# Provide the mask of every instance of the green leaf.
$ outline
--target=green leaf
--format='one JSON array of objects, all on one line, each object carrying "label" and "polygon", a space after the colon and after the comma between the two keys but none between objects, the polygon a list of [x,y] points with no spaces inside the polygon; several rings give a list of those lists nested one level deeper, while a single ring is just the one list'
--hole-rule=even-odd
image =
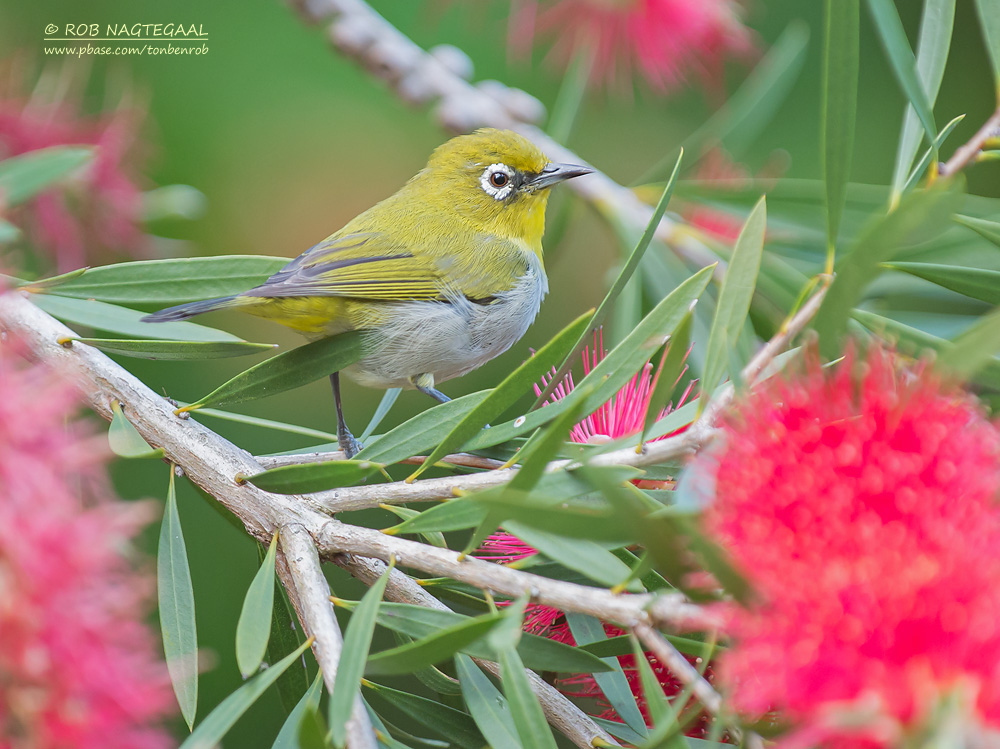
[{"label": "green leaf", "polygon": [[[630,654],[632,651],[630,635],[622,635],[598,641],[578,648],[601,658]],[[665,638],[683,654],[699,657],[703,655],[706,646],[704,641],[664,634]]]},{"label": "green leaf", "polygon": [[832,264],[847,194],[856,123],[859,57],[859,0],[825,0],[825,28],[821,117],[822,166],[826,189],[827,243],[828,266]]},{"label": "green leaf", "polygon": [[514,749],[522,749],[508,703],[502,694],[468,656],[459,654],[455,659],[456,670],[461,686],[463,697],[470,714],[484,735],[488,737],[492,746]]},{"label": "green leaf", "polygon": [[[568,396],[511,421],[496,425],[476,436],[466,445],[466,449],[479,449],[499,444],[536,429],[571,408],[575,408],[579,400],[585,400],[580,413],[591,413],[612,397],[635,373],[662,344],[665,338],[672,334],[706,288],[715,265],[700,270],[683,282],[655,306],[630,335],[603,358]],[[586,388],[594,384],[594,388],[588,395]]]},{"label": "green leaf", "polygon": [[322,673],[317,673],[310,687],[291,711],[284,722],[273,744],[271,749],[300,749],[298,736],[300,727],[308,710],[318,710],[322,691]]},{"label": "green leaf", "polygon": [[895,75],[923,127],[929,143],[933,143],[937,134],[932,108],[917,72],[916,61],[910,47],[901,21],[892,0],[868,0],[868,6]]},{"label": "green leaf", "polygon": [[990,242],[999,247],[1000,247],[1000,223],[963,215],[956,215],[954,218],[955,222],[967,227],[971,229]]},{"label": "green leaf", "polygon": [[246,477],[247,481],[266,491],[281,494],[306,494],[338,487],[357,485],[382,468],[381,464],[366,461],[348,460],[331,460],[320,462],[281,466]]},{"label": "green leaf", "polygon": [[448,707],[436,701],[370,682],[364,681],[362,685],[380,698],[439,735],[465,749],[482,749],[485,741],[472,718],[465,712]]},{"label": "green leaf", "polygon": [[86,272],[87,268],[80,268],[61,274],[32,281],[20,281],[16,284],[19,289],[32,293],[40,293],[57,287],[81,275]]},{"label": "green leaf", "polygon": [[155,360],[199,360],[236,357],[255,354],[275,348],[275,344],[266,344],[237,341],[214,342],[132,339],[73,338],[67,340],[84,343],[106,352],[136,358]]},{"label": "green leaf", "polygon": [[993,305],[1000,305],[1000,271],[976,268],[925,263],[901,262],[886,263],[883,267],[907,273],[969,297],[983,301]]},{"label": "green leaf", "polygon": [[[806,23],[794,20],[786,28],[731,98],[694,133],[683,141],[683,150],[693,154],[700,154],[706,151],[706,146],[721,142],[730,153],[740,151],[763,131],[791,90],[802,68],[809,39],[809,29]],[[647,171],[637,182],[643,184],[664,178],[675,164],[672,153]]]},{"label": "green leaf", "polygon": [[670,718],[672,711],[659,680],[652,670],[649,661],[638,640],[634,635],[629,635],[632,651],[639,673],[642,690],[652,723],[657,726],[664,720]]},{"label": "green leaf", "polygon": [[[611,587],[619,583],[629,575],[631,568],[593,540],[583,539],[569,539],[556,534],[536,529],[513,520],[503,523],[504,528],[552,560],[580,573],[602,585]],[[639,584],[636,582],[628,587],[640,591]]]},{"label": "green leaf", "polygon": [[[417,510],[404,507],[385,504],[379,506],[385,510],[394,514],[402,520],[409,520],[420,516],[421,512]],[[439,548],[445,549],[449,548],[443,533],[436,531],[431,531],[421,534],[428,543]]]},{"label": "green leaf", "polygon": [[522,466],[509,484],[511,489],[523,492],[530,491],[542,478],[550,461],[554,459],[559,449],[568,439],[573,426],[581,419],[585,399],[593,390],[595,383],[586,381],[576,389],[576,402],[545,427],[539,429],[520,450],[517,456],[520,460]]},{"label": "green leaf", "polygon": [[378,427],[393,405],[401,392],[401,388],[388,388],[384,394],[376,410],[367,426],[358,439],[360,442],[365,443]]},{"label": "green leaf", "polygon": [[236,651],[237,663],[244,680],[257,672],[264,658],[271,633],[271,623],[274,598],[275,560],[277,533],[272,538],[267,553],[246,594],[236,629]]},{"label": "green leaf", "polygon": [[476,526],[486,517],[489,509],[471,497],[459,497],[435,506],[390,528],[383,529],[384,533],[392,535],[460,530]]},{"label": "green leaf", "polygon": [[616,300],[638,267],[662,219],[673,192],[683,157],[683,149],[678,156],[672,173],[643,233],[616,279],[593,315],[588,326],[581,333],[565,357],[558,370],[538,397],[532,409],[537,410],[547,399],[569,371],[575,358],[584,347],[592,333],[600,328],[609,312],[614,306]]},{"label": "green leaf", "polygon": [[[643,737],[647,736],[647,728],[623,670],[617,658],[608,658],[603,661],[613,669],[606,673],[596,673],[594,677],[605,696],[621,718],[629,727]],[[567,612],[566,619],[575,641],[581,646],[607,639],[603,624],[591,616]]]},{"label": "green leaf", "polygon": [[640,444],[646,442],[649,438],[651,430],[663,411],[669,404],[675,388],[684,369],[689,347],[692,316],[690,312],[682,321],[675,332],[670,338],[666,355],[656,376],[647,407]]},{"label": "green leaf", "polygon": [[[327,440],[329,444],[283,453],[277,453],[277,455],[298,454],[323,450],[333,451],[339,449],[336,434],[283,422],[209,408],[201,408],[198,413],[199,417],[211,417],[226,421],[282,432]],[[179,406],[185,406],[190,404],[179,402]]]},{"label": "green leaf", "polygon": [[359,331],[352,331],[335,336],[321,339],[269,358],[234,377],[191,405],[183,407],[181,411],[189,411],[210,405],[226,405],[261,398],[303,386],[348,366],[359,360],[363,355],[363,334]]},{"label": "green leaf", "polygon": [[825,355],[832,358],[839,355],[839,340],[845,329],[848,316],[853,308],[860,302],[864,290],[880,273],[880,264],[889,261],[900,246],[918,236],[923,239],[942,228],[958,203],[961,195],[944,181],[930,188],[905,195],[896,209],[887,215],[875,218],[864,228],[846,255],[838,262],[836,276],[828,291],[814,324],[819,336],[821,348]]},{"label": "green leaf", "polygon": [[488,634],[500,620],[503,615],[498,613],[467,619],[426,636],[416,641],[370,656],[365,669],[365,676],[391,675],[411,673],[446,660],[459,651]]},{"label": "green leaf", "polygon": [[563,361],[573,345],[588,327],[590,313],[586,313],[575,320],[519,366],[498,385],[453,428],[441,441],[428,458],[407,480],[413,480],[443,457],[457,449],[515,403],[549,372],[557,362]]},{"label": "green leaf", "polygon": [[198,660],[194,597],[187,554],[177,507],[173,468],[171,464],[168,490],[157,550],[157,586],[159,618],[167,668],[181,712],[190,730],[193,726],[197,708],[198,684]]},{"label": "green leaf", "polygon": [[346,724],[350,716],[362,679],[362,675],[369,653],[379,607],[393,566],[392,563],[365,594],[350,620],[346,629],[333,692],[328,707],[328,716],[334,746],[343,747],[346,740]]},{"label": "green leaf", "polygon": [[300,749],[329,749],[329,744],[327,740],[327,729],[322,718],[317,709],[310,706],[305,709],[299,728],[297,738]]},{"label": "green leaf", "polygon": [[[930,148],[926,149],[921,158],[911,172],[902,189],[904,193],[909,191],[915,187],[919,180],[938,153],[941,147],[958,124],[967,116],[962,114],[949,121],[939,134]],[[898,196],[894,195],[890,197],[894,204],[898,203]]]},{"label": "green leaf", "polygon": [[289,262],[289,258],[245,255],[148,260],[129,262],[91,268],[80,276],[60,285],[54,293],[60,296],[103,301],[118,304],[168,305],[238,294],[260,284]]},{"label": "green leaf", "polygon": [[95,149],[91,147],[69,146],[56,146],[29,152],[0,161],[0,192],[4,197],[5,207],[12,207],[25,201],[89,163],[93,157]]},{"label": "green leaf", "polygon": [[162,457],[163,451],[149,445],[124,415],[118,402],[113,400],[112,405],[113,418],[108,430],[108,442],[113,453],[124,458],[139,458]]},{"label": "green leaf", "polygon": [[992,66],[998,102],[1000,102],[1000,2],[996,0],[976,0],[976,7],[984,39]]},{"label": "green leaf", "polygon": [[429,450],[437,444],[441,434],[451,430],[491,393],[487,390],[477,392],[437,405],[422,412],[391,430],[366,447],[355,457],[360,460],[373,460],[388,465]]},{"label": "green leaf", "polygon": [[[284,590],[279,581],[275,578],[274,587],[274,603],[271,614],[271,629],[265,657],[268,663],[274,663],[296,649],[300,643],[298,624]],[[297,666],[290,668],[278,679],[277,684],[280,700],[286,714],[291,712],[309,688],[310,684],[308,670],[303,658]],[[266,556],[266,551],[261,544],[256,544],[259,561],[262,565]]]},{"label": "green leaf", "polygon": [[[916,60],[917,74],[930,106],[934,105],[939,91],[950,48],[955,12],[955,0],[924,0]],[[898,145],[892,183],[893,203],[897,202],[907,180],[907,176],[920,143],[921,135],[919,120],[912,106],[907,106]]]},{"label": "green leaf", "polygon": [[968,329],[955,338],[948,354],[938,364],[963,379],[968,379],[989,364],[996,365],[995,355],[1000,351],[1000,308],[982,317]]},{"label": "green leaf", "polygon": [[[515,648],[517,640],[508,647],[498,647],[498,662],[500,666],[502,685],[520,743],[526,749],[556,749],[556,742],[546,721],[544,713],[538,700],[531,688],[524,666]],[[503,616],[510,621],[511,628],[520,637],[524,609],[527,599],[523,598],[519,603],[511,605]]]},{"label": "green leaf", "polygon": [[311,645],[311,637],[295,651],[251,679],[221,702],[202,722],[182,744],[180,749],[212,749],[221,743],[224,736],[236,722],[283,672]]},{"label": "green leaf", "polygon": [[31,301],[42,310],[65,322],[86,326],[130,337],[169,340],[212,342],[241,342],[241,339],[226,332],[189,322],[148,323],[140,321],[146,314],[130,309],[97,301],[73,299],[46,294],[32,295]]},{"label": "green leaf", "polygon": [[766,224],[766,200],[762,197],[748,217],[737,240],[722,284],[710,333],[704,371],[701,381],[701,396],[698,403],[707,404],[710,396],[728,368],[727,352],[737,340],[746,321],[754,291],[763,253]]}]

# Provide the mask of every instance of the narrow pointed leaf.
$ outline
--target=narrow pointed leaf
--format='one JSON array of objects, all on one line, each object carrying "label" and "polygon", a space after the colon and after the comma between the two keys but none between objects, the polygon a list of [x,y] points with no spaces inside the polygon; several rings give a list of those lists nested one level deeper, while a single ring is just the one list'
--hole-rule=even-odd
[{"label": "narrow pointed leaf", "polygon": [[[684,281],[650,311],[631,334],[611,351],[578,385],[577,389],[564,398],[508,422],[492,426],[469,441],[466,449],[478,449],[499,444],[520,435],[533,431],[576,405],[579,400],[585,400],[580,413],[590,413],[609,400],[635,373],[674,331],[705,290],[715,265],[700,270]],[[583,399],[585,383],[588,387],[593,383],[595,388]]]},{"label": "narrow pointed leaf", "polygon": [[940,365],[963,379],[969,378],[989,364],[995,364],[995,355],[1000,352],[1000,308],[982,317],[971,327],[954,339],[953,344],[947,356],[942,358]]},{"label": "narrow pointed leaf", "polygon": [[1000,305],[1000,271],[977,268],[926,263],[900,262],[885,263],[886,268],[900,271],[921,278],[969,297],[983,301],[993,305]]},{"label": "narrow pointed leaf", "polygon": [[1000,248],[1000,223],[983,219],[961,215],[956,215],[954,218],[956,222],[971,229],[987,240]]},{"label": "narrow pointed leaf", "polygon": [[308,706],[305,711],[300,722],[297,737],[299,749],[329,749],[329,743],[327,739],[327,729],[317,707]]},{"label": "narrow pointed leaf", "polygon": [[295,651],[252,678],[222,701],[201,723],[181,745],[181,749],[212,749],[220,744],[225,735],[236,722],[277,679],[311,644],[311,639],[306,641]]},{"label": "narrow pointed leaf", "polygon": [[170,478],[157,551],[157,584],[158,608],[166,663],[171,682],[183,716],[189,728],[193,727],[197,708],[198,682],[197,633],[195,619],[195,604],[187,554],[177,508],[173,466],[170,466]]},{"label": "narrow pointed leaf", "polygon": [[477,434],[487,424],[499,416],[523,396],[558,363],[563,361],[573,345],[588,327],[590,313],[586,313],[572,322],[540,349],[520,365],[496,387],[445,436],[427,459],[410,478],[414,479],[446,455],[461,447],[469,439]]},{"label": "narrow pointed leaf", "polygon": [[17,288],[32,293],[39,293],[53,289],[81,275],[86,272],[87,268],[80,268],[61,274],[32,281],[20,281],[16,283]]},{"label": "narrow pointed leaf", "polygon": [[108,430],[108,442],[113,453],[124,458],[139,458],[162,457],[162,451],[149,445],[125,416],[118,402],[114,401],[112,405],[113,418]]},{"label": "narrow pointed leaf", "polygon": [[299,729],[308,710],[318,710],[323,686],[322,673],[317,673],[311,685],[288,715],[279,732],[271,749],[300,749],[298,737]]},{"label": "narrow pointed leaf", "polygon": [[916,61],[910,47],[901,21],[892,0],[868,0],[868,6],[895,75],[904,93],[909,101],[922,125],[929,144],[934,142],[937,132],[931,105],[917,72]]},{"label": "narrow pointed leaf", "polygon": [[74,338],[69,340],[84,343],[106,352],[134,358],[157,360],[197,360],[227,358],[257,354],[274,348],[275,344],[254,343],[243,341],[231,341],[213,342],[130,339]]},{"label": "narrow pointed leaf", "polygon": [[754,291],[763,253],[766,224],[766,202],[762,197],[750,214],[737,240],[722,284],[710,333],[703,376],[700,383],[702,395],[698,402],[705,404],[728,368],[727,348],[737,340],[746,321]]},{"label": "narrow pointed leaf", "polygon": [[455,659],[456,671],[461,685],[463,697],[469,712],[484,735],[488,737],[492,746],[514,749],[522,749],[507,700],[473,661],[469,656],[459,654]]},{"label": "narrow pointed leaf", "polygon": [[483,521],[488,513],[488,508],[471,497],[460,497],[445,502],[422,512],[418,515],[382,531],[394,535],[416,533],[424,533],[432,531],[453,531],[474,527]]},{"label": "narrow pointed leaf", "polygon": [[[951,42],[956,0],[924,0],[916,59],[917,76],[931,106],[935,103],[944,73]],[[922,130],[919,120],[912,106],[908,106],[905,113],[897,151],[892,183],[893,194],[897,196],[901,193],[920,143]]]},{"label": "narrow pointed leaf", "polygon": [[482,749],[485,740],[471,717],[466,713],[429,699],[367,681],[362,685],[376,696],[426,727],[464,749]]},{"label": "narrow pointed leaf", "polygon": [[465,620],[415,641],[399,647],[370,656],[365,669],[365,676],[392,675],[410,673],[447,660],[459,651],[485,636],[500,620],[503,614],[490,614]]},{"label": "narrow pointed leaf", "polygon": [[997,99],[1000,103],[1000,0],[976,0],[976,7],[984,40],[992,66],[994,81],[997,91]]},{"label": "narrow pointed leaf", "polygon": [[[402,520],[409,520],[420,516],[421,512],[417,510],[399,506],[384,504],[379,506],[385,510],[394,514]],[[443,533],[436,531],[430,531],[425,533],[421,534],[429,544],[444,549],[449,548]]]},{"label": "narrow pointed leaf", "polygon": [[168,305],[238,294],[260,284],[289,262],[289,258],[243,255],[149,260],[129,262],[91,268],[81,275],[61,285],[52,292],[60,296],[89,299],[119,304]]},{"label": "narrow pointed leaf", "polygon": [[[610,587],[616,585],[629,575],[630,568],[610,552],[592,540],[566,538],[556,534],[539,530],[515,521],[508,521],[503,524],[504,528],[552,560],[584,575],[588,578],[602,585]],[[628,588],[640,593],[642,589],[638,581],[634,581]]]},{"label": "narrow pointed leaf", "polygon": [[345,632],[343,647],[337,670],[335,685],[328,707],[329,726],[334,745],[342,748],[346,740],[346,725],[359,692],[364,667],[368,657],[379,607],[393,566],[391,564],[366,593],[351,618]]},{"label": "narrow pointed leaf", "polygon": [[44,311],[67,323],[86,326],[132,338],[211,342],[242,342],[239,338],[223,331],[188,322],[147,323],[141,320],[146,313],[98,301],[74,299],[47,294],[32,295],[31,301]]},{"label": "narrow pointed leaf", "polygon": [[422,412],[391,430],[366,447],[355,457],[359,460],[376,461],[388,465],[432,449],[446,430],[451,430],[469,413],[490,394],[488,390],[472,393],[428,409]]},{"label": "narrow pointed leaf", "polygon": [[[304,452],[323,451],[334,451],[338,449],[337,434],[300,426],[293,424],[210,408],[203,408],[198,411],[199,417],[211,417],[226,421],[282,432],[310,437],[318,439],[327,440],[327,444],[300,450],[283,453],[277,453],[277,455],[300,454]],[[180,406],[191,405],[179,401]]]},{"label": "narrow pointed leaf", "polygon": [[825,0],[825,37],[824,41],[821,136],[821,157],[826,190],[827,238],[827,255],[832,258],[836,245],[846,197],[852,158],[856,121],[859,59],[859,0]]},{"label": "narrow pointed leaf", "polygon": [[245,679],[257,672],[264,658],[271,632],[272,609],[274,601],[275,558],[277,538],[276,533],[272,538],[267,553],[246,594],[236,629],[236,651],[237,663],[241,673]]},{"label": "narrow pointed leaf", "polygon": [[654,673],[647,657],[635,636],[630,634],[629,639],[632,646],[632,651],[639,673],[642,690],[650,717],[654,726],[658,726],[664,719],[668,719],[672,712],[659,680]]},{"label": "narrow pointed leaf", "polygon": [[905,195],[898,207],[888,215],[875,218],[864,228],[847,253],[837,264],[837,273],[813,325],[819,334],[821,350],[829,357],[839,355],[839,340],[845,329],[848,316],[853,308],[861,301],[864,289],[880,274],[880,264],[889,261],[902,245],[918,236],[922,239],[943,230],[958,204],[962,195],[944,182],[927,189]]},{"label": "narrow pointed leaf", "polygon": [[261,398],[303,386],[353,364],[362,357],[363,335],[356,330],[332,337],[324,338],[277,355],[239,374],[196,402],[182,409],[188,411],[211,405],[226,405]]},{"label": "narrow pointed leaf", "polygon": [[675,165],[662,194],[643,233],[616,279],[593,315],[588,326],[580,335],[564,359],[557,372],[536,400],[532,410],[537,410],[563,379],[578,354],[583,348],[593,331],[599,330],[607,315],[613,308],[618,297],[639,266],[645,253],[657,230],[673,193],[684,154],[682,150],[678,155]]},{"label": "narrow pointed leaf", "polygon": [[0,161],[0,192],[4,197],[5,207],[12,207],[25,201],[62,179],[70,176],[92,160],[95,150],[91,147],[69,146],[55,146],[29,152]]},{"label": "narrow pointed leaf", "polygon": [[549,424],[539,430],[519,452],[521,467],[509,484],[511,489],[522,492],[528,492],[537,484],[544,474],[548,465],[554,458],[561,445],[568,440],[573,425],[578,422],[583,415],[582,410],[587,396],[594,390],[595,382],[583,382],[574,391],[577,395],[573,404]]},{"label": "narrow pointed leaf", "polygon": [[[925,150],[921,158],[911,172],[902,189],[904,193],[913,189],[938,153],[941,147],[958,124],[967,116],[963,114],[952,119],[942,130],[935,140],[932,146]],[[892,195],[893,201],[898,201],[899,195]]]},{"label": "narrow pointed leaf", "polygon": [[[618,714],[630,728],[642,736],[646,736],[647,730],[644,719],[637,705],[627,679],[617,658],[608,658],[604,661],[612,668],[611,672],[595,674],[594,677],[605,696]],[[575,641],[581,646],[607,639],[603,624],[594,618],[585,615],[567,612],[566,619]]]},{"label": "narrow pointed leaf", "polygon": [[247,481],[266,491],[281,494],[303,494],[327,490],[332,488],[357,485],[381,469],[382,465],[368,461],[346,460],[333,460],[320,462],[281,466],[246,477]]},{"label": "narrow pointed leaf", "polygon": [[[517,640],[520,636],[526,599],[521,599],[520,603],[511,605],[505,614],[512,633],[516,633],[514,641],[507,646],[502,646],[497,642],[498,655],[503,689],[520,743],[526,749],[556,749],[556,743],[537,697],[532,690],[522,662],[516,650]],[[498,627],[497,634],[501,634]]]},{"label": "narrow pointed leaf", "polygon": [[376,410],[371,419],[359,438],[360,442],[365,443],[372,434],[373,434],[396,401],[401,392],[401,388],[388,388],[384,394]]},{"label": "narrow pointed leaf", "polygon": [[690,342],[690,334],[693,316],[689,313],[683,320],[669,340],[668,349],[649,399],[640,443],[647,441],[651,430],[663,411],[669,404],[675,388],[683,372]]},{"label": "narrow pointed leaf", "polygon": [[[274,603],[271,614],[271,632],[267,647],[266,658],[268,663],[275,663],[298,647],[301,641],[299,626],[285,592],[279,581],[275,578],[274,587]],[[286,714],[291,712],[311,685],[304,658],[279,677],[277,684],[280,700]],[[263,564],[267,552],[262,545],[257,544],[259,562]]]}]

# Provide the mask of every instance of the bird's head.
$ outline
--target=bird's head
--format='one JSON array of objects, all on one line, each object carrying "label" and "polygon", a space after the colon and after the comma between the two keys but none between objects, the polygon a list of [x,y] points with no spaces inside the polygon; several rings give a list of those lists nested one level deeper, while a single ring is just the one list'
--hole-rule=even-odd
[{"label": "bird's head", "polygon": [[532,245],[539,245],[544,226],[544,212],[550,187],[567,179],[591,173],[590,167],[553,163],[529,140],[509,130],[481,129],[471,134],[455,137],[436,149],[418,178],[423,189],[435,191],[434,197],[423,196],[427,199],[444,201],[480,230],[526,241]]}]

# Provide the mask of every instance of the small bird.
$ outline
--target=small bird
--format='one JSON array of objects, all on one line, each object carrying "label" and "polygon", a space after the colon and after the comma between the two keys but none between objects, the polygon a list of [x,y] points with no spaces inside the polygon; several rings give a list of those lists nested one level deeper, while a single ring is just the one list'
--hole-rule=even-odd
[{"label": "small bird", "polygon": [[[549,188],[561,181],[593,172],[588,167],[551,162],[533,143],[512,131],[483,129],[449,140],[434,151],[426,165],[397,192],[356,217],[339,230],[298,256],[260,285],[238,295],[170,307],[143,318],[149,322],[181,320],[210,311],[232,308],[277,321],[314,339],[354,330],[364,331],[363,358],[343,371],[361,385],[378,388],[414,388],[444,403],[449,400],[435,385],[473,370],[510,348],[530,326],[548,289],[541,244]],[[362,448],[346,426],[341,402],[339,372],[330,374],[337,414],[339,447],[351,458]]]}]

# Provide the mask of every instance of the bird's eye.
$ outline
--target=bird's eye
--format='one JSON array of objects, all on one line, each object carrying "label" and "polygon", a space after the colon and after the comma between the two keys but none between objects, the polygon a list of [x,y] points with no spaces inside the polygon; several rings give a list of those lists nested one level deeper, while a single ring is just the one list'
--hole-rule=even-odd
[{"label": "bird's eye", "polygon": [[503,172],[498,171],[491,174],[489,180],[492,185],[497,188],[502,188],[508,184],[509,178],[507,174]]},{"label": "bird's eye", "polygon": [[515,170],[502,163],[494,163],[485,168],[480,177],[480,185],[485,192],[496,200],[504,200],[510,197],[515,188]]}]

